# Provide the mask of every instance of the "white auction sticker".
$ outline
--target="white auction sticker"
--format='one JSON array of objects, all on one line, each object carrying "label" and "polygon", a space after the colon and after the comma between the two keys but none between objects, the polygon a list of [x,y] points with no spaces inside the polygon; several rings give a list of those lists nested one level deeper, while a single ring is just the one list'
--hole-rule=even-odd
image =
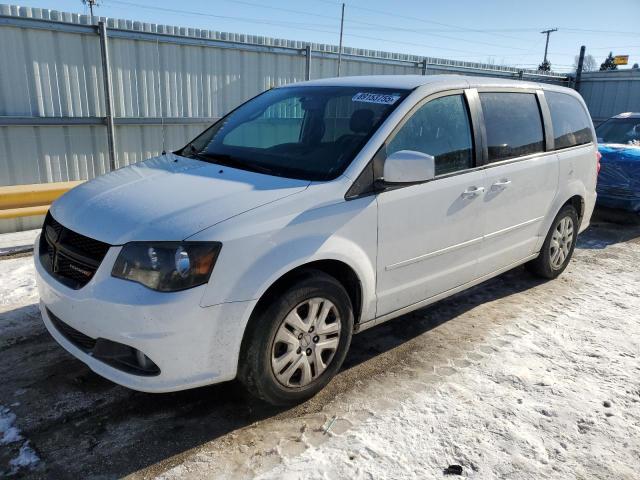
[{"label": "white auction sticker", "polygon": [[361,102],[392,105],[401,97],[398,95],[374,93],[360,92],[351,97],[353,102]]}]

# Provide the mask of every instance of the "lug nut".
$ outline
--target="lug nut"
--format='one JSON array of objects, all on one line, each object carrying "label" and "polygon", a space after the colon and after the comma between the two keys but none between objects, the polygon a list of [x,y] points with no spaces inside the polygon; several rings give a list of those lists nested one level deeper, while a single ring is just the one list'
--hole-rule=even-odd
[{"label": "lug nut", "polygon": [[312,333],[314,331],[314,327],[312,325],[309,330],[309,333]]},{"label": "lug nut", "polygon": [[313,342],[316,343],[319,341],[319,337],[318,336],[314,336],[313,338]]},{"label": "lug nut", "polygon": [[303,337],[303,335],[301,332],[298,336],[298,338],[300,341]]},{"label": "lug nut", "polygon": [[299,346],[296,352],[298,354],[300,354],[302,350]]},{"label": "lug nut", "polygon": [[312,352],[313,351],[309,348],[307,348],[306,352],[307,356],[310,356]]}]

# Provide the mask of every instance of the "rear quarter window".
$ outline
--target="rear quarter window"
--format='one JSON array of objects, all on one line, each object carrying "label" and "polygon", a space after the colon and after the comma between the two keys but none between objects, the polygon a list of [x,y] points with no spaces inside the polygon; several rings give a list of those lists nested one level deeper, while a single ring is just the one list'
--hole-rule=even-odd
[{"label": "rear quarter window", "polygon": [[547,91],[545,97],[550,111],[553,128],[554,136],[555,149],[561,149],[589,143],[593,141],[593,135],[591,129],[591,123],[587,113],[582,105],[577,99],[570,95],[562,93]]}]

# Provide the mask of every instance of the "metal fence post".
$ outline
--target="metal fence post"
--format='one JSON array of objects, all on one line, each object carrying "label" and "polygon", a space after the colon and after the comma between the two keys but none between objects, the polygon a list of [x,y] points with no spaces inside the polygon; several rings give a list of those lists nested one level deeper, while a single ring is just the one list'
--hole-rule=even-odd
[{"label": "metal fence post", "polygon": [[109,58],[107,28],[104,21],[99,21],[99,30],[101,53],[101,61],[102,65],[106,115],[105,120],[107,128],[108,145],[109,153],[109,164],[111,172],[116,169],[116,153],[115,132],[113,116],[113,107],[112,86],[110,66]]},{"label": "metal fence post", "polygon": [[574,89],[579,92],[579,84],[580,84],[583,67],[586,48],[583,44],[580,50],[579,58],[574,82]]},{"label": "metal fence post", "polygon": [[422,62],[421,68],[422,70],[422,75],[427,75],[427,58],[424,58]]},{"label": "metal fence post", "polygon": [[310,80],[311,76],[311,47],[312,46],[308,45],[305,48],[305,56],[306,54],[305,63],[305,78],[306,80]]}]

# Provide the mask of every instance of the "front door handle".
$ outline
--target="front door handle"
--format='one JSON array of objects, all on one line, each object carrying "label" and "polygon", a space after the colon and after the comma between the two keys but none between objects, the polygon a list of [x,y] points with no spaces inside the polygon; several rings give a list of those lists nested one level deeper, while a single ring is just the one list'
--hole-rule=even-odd
[{"label": "front door handle", "polygon": [[492,188],[498,189],[505,188],[511,184],[511,181],[507,179],[500,179],[502,180],[496,182],[492,184]]},{"label": "front door handle", "polygon": [[468,187],[462,194],[462,197],[465,198],[469,199],[474,198],[481,194],[485,192],[485,188],[481,187],[471,186],[472,187]]}]

